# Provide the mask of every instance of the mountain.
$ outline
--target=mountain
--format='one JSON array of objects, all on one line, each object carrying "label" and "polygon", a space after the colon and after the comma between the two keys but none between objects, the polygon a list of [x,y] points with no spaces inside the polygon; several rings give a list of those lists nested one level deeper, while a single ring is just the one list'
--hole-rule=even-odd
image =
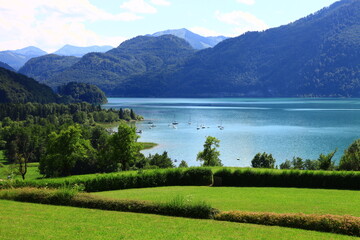
[{"label": "mountain", "polygon": [[4,68],[11,71],[15,71],[12,67],[7,64],[3,62],[0,62],[0,68]]},{"label": "mountain", "polygon": [[35,79],[41,82],[45,82],[49,79],[69,68],[81,59],[76,57],[70,56],[60,56],[53,54],[49,54],[42,56],[33,58],[26,62],[24,66],[20,68],[18,72]]},{"label": "mountain", "polygon": [[163,71],[168,71],[178,65],[185,62],[186,59],[193,55],[195,50],[184,40],[172,35],[165,35],[160,37],[140,36],[123,42],[120,46],[105,53],[88,53],[72,66],[61,73],[43,82],[53,87],[65,84],[69,82],[80,82],[91,83],[96,85],[109,94],[116,87],[124,83],[124,80],[134,75],[139,75],[147,73],[153,74]]},{"label": "mountain", "polygon": [[96,46],[84,47],[80,47],[69,45],[65,45],[54,53],[54,54],[62,56],[70,56],[81,57],[88,53],[93,52],[106,52],[112,49],[114,47],[110,46]]},{"label": "mountain", "polygon": [[168,30],[154,33],[151,36],[157,37],[170,34],[176,36],[185,40],[190,43],[191,46],[195,49],[200,50],[198,49],[203,49],[211,47],[213,47],[220,42],[228,38],[223,36],[208,37],[204,37],[200,35],[194,33],[184,28],[182,29]]},{"label": "mountain", "polygon": [[17,70],[23,66],[29,59],[47,54],[46,52],[38,48],[32,46],[16,50],[12,50],[0,51],[0,61],[5,63],[9,65],[14,69]]},{"label": "mountain", "polygon": [[[183,64],[178,66],[170,71],[164,71],[159,74],[148,74],[132,77],[111,93],[121,96],[150,96],[165,97],[305,97],[360,97],[360,0],[342,0],[311,15],[290,24],[260,32],[249,32],[238,37],[222,41],[213,48],[202,50],[197,52]],[[147,86],[152,82],[151,89]],[[166,79],[166,85],[162,84]]]},{"label": "mountain", "polygon": [[0,103],[15,103],[36,102],[43,103],[56,102],[58,99],[57,95],[53,92],[51,88],[43,84],[39,84],[38,82],[33,79],[29,78],[25,76],[3,68],[0,68]]}]

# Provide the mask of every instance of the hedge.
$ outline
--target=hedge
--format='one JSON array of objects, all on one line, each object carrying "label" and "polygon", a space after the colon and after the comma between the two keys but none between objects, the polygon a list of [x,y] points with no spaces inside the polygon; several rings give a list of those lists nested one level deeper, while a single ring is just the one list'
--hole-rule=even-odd
[{"label": "hedge", "polygon": [[330,171],[316,171],[294,170],[280,170],[250,169],[252,168],[244,169],[240,169],[233,171],[225,168],[218,171],[214,174],[214,186],[226,186],[249,187],[285,187],[308,188],[337,189],[360,190],[360,172]]},{"label": "hedge", "polygon": [[218,210],[213,208],[208,204],[204,202],[200,202],[190,203],[177,198],[169,202],[160,203],[145,201],[112,199],[101,197],[87,193],[79,193],[73,189],[50,189],[28,188],[20,188],[16,189],[8,189],[0,191],[0,199],[11,200],[23,202],[39,203],[44,204],[68,206],[86,208],[106,210],[117,211],[143,213],[147,213],[163,215],[184,217],[204,219],[208,219],[213,218],[215,214],[219,212]]},{"label": "hedge", "polygon": [[246,212],[236,211],[232,211],[228,212],[222,212],[216,215],[215,216],[215,220],[236,222],[257,224],[275,226],[287,227],[326,232],[356,236],[360,237],[360,218],[351,216],[324,215],[304,214],[301,213],[297,214],[289,214],[267,213]]},{"label": "hedge", "polygon": [[27,181],[18,180],[12,181],[6,181],[0,182],[0,188],[7,188],[12,187],[17,188],[22,187],[55,188],[68,187],[72,188],[76,186],[81,186],[85,192],[93,192],[115,190],[134,188],[161,187],[159,186],[185,186],[189,185],[194,186],[208,186],[212,184],[213,180],[213,175],[211,170],[207,168],[190,168],[186,169],[171,169],[150,171],[146,171],[137,173],[129,174],[114,173],[110,174],[100,174],[92,177],[80,176],[77,178],[69,178],[47,179]]}]

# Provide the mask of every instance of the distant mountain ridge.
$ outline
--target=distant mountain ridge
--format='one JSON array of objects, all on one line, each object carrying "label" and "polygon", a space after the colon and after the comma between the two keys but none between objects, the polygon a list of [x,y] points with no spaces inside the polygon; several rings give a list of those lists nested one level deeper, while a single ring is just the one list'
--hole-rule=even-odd
[{"label": "distant mountain ridge", "polygon": [[69,45],[66,45],[64,46],[52,54],[54,54],[62,56],[70,56],[81,57],[88,53],[93,52],[106,52],[112,49],[114,47],[110,46],[97,46],[81,47]]},{"label": "distant mountain ridge", "polygon": [[224,36],[205,37],[192,32],[184,28],[181,29],[168,30],[157,32],[156,33],[149,35],[152,36],[157,37],[170,34],[176,36],[185,40],[190,43],[190,44],[193,48],[198,50],[213,47],[220,42],[228,38]]},{"label": "distant mountain ridge", "polygon": [[20,68],[18,72],[27,76],[35,79],[41,82],[45,82],[49,79],[54,77],[55,75],[60,74],[67,69],[76,63],[81,59],[73,56],[61,56],[53,54],[48,54],[46,55],[30,59],[24,66]]},{"label": "distant mountain ridge", "polygon": [[10,66],[7,64],[3,62],[0,62],[0,67],[11,71],[15,71],[15,69],[14,69]]},{"label": "distant mountain ridge", "polygon": [[0,51],[0,61],[5,63],[12,67],[13,69],[17,70],[25,64],[29,59],[47,54],[46,52],[38,48],[31,46],[29,47],[28,47],[16,50],[12,50]]},{"label": "distant mountain ridge", "polygon": [[[164,35],[159,37],[141,36],[128,40],[122,43],[117,47],[105,53],[89,53],[82,57],[78,62],[49,78],[44,76],[49,75],[50,67],[44,67],[40,60],[32,59],[21,71],[23,74],[32,75],[31,69],[43,69],[37,73],[43,73],[36,77],[39,81],[54,87],[65,84],[69,82],[80,82],[96,84],[109,93],[120,84],[124,84],[126,79],[133,75],[138,75],[155,72],[169,70],[182,63],[195,52],[188,42],[172,35]],[[49,63],[49,66],[57,65]]]}]

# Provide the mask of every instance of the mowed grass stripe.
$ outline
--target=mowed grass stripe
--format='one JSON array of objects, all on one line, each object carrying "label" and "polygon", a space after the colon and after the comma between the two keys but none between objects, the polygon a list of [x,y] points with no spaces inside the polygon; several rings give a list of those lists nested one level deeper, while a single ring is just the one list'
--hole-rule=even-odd
[{"label": "mowed grass stripe", "polygon": [[350,215],[360,217],[360,191],[336,190],[314,189],[280,188],[251,188],[229,187],[210,187],[177,186],[173,187],[164,187],[140,189],[132,189],[93,193],[99,195],[112,198],[142,200],[161,201],[168,201],[179,195],[191,201],[203,200],[215,207],[223,211],[236,210],[256,212],[296,213],[319,214]]},{"label": "mowed grass stripe", "polygon": [[357,239],[348,236],[286,228],[234,223],[228,222],[221,222],[210,220],[201,220],[169,217],[146,214],[122,213],[116,212],[46,205],[0,200],[0,239],[102,239],[217,239],[327,239]]}]

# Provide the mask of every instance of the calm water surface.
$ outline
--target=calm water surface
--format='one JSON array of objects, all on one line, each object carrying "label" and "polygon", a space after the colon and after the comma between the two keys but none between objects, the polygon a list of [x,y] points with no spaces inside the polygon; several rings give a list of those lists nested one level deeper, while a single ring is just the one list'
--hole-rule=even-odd
[{"label": "calm water surface", "polygon": [[[139,141],[148,142],[156,142],[160,146],[142,152],[147,155],[167,151],[171,159],[176,159],[178,163],[182,160],[186,160],[189,165],[196,166],[200,165],[196,160],[197,153],[203,149],[204,140],[208,136],[214,136],[220,140],[220,157],[225,166],[250,166],[251,160],[256,153],[261,152],[272,153],[278,165],[287,159],[291,160],[295,155],[306,159],[315,159],[322,153],[329,153],[337,148],[336,160],[338,161],[346,148],[356,139],[360,138],[360,99],[228,99],[169,99],[147,98],[109,98],[105,108],[133,108],[136,113],[144,116],[146,120],[137,124],[137,128],[143,130]],[[179,122],[176,129],[168,125],[174,121]],[[156,127],[150,128],[149,121],[153,122]],[[197,130],[202,124],[206,128]],[[219,124],[223,126],[223,130],[218,129]]]}]

